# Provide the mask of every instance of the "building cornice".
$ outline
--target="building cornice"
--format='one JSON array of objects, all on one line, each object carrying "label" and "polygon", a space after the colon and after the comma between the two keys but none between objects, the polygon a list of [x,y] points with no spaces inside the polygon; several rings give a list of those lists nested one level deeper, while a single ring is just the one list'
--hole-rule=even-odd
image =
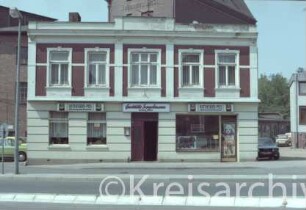
[{"label": "building cornice", "polygon": [[258,34],[255,26],[251,25],[228,25],[206,24],[199,24],[197,23],[189,25],[179,24],[175,23],[173,19],[167,18],[149,18],[133,17],[129,18],[124,17],[120,18],[117,18],[114,23],[90,23],[80,22],[82,23],[60,22],[30,22],[28,32],[30,39],[34,39],[37,37],[46,37],[44,36],[61,37],[65,36],[74,37],[114,37],[118,38],[135,37],[177,38],[211,38],[256,39]]}]

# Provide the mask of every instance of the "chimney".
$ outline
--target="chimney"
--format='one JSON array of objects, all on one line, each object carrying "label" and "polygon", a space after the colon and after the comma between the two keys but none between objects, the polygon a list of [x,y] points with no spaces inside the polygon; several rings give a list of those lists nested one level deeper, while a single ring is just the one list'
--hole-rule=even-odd
[{"label": "chimney", "polygon": [[108,5],[108,22],[110,22],[111,16],[111,10],[112,4],[112,0],[106,0],[106,1]]},{"label": "chimney", "polygon": [[81,22],[81,17],[78,12],[70,12],[69,15],[69,22]]}]

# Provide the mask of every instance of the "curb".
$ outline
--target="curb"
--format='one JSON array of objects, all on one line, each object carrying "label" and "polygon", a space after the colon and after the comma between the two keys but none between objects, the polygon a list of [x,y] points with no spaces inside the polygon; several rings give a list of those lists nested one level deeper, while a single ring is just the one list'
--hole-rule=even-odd
[{"label": "curb", "polygon": [[275,175],[271,174],[265,175],[226,175],[228,176],[220,175],[179,175],[167,174],[167,176],[164,174],[155,174],[151,175],[145,174],[139,174],[135,175],[131,174],[103,174],[99,175],[95,174],[86,174],[82,175],[78,174],[16,174],[3,174],[5,175],[0,175],[0,179],[7,179],[20,180],[24,179],[41,180],[54,180],[52,179],[61,180],[85,180],[83,181],[90,180],[96,180],[100,181],[106,178],[112,177],[119,178],[124,180],[126,179],[128,180],[132,178],[135,179],[141,179],[147,176],[147,179],[162,180],[221,180],[267,180],[272,178],[275,180],[306,180],[306,175]]},{"label": "curb", "polygon": [[131,206],[172,206],[199,207],[203,206],[210,207],[250,207],[269,208],[276,207],[297,208],[301,209],[306,208],[306,199],[303,197],[288,197],[286,198],[278,197],[209,197],[192,196],[188,197],[174,196],[107,196],[83,195],[52,194],[25,194],[20,193],[16,194],[0,194],[0,202],[19,202],[42,203],[88,204],[91,205],[111,205],[120,206],[124,205]]}]

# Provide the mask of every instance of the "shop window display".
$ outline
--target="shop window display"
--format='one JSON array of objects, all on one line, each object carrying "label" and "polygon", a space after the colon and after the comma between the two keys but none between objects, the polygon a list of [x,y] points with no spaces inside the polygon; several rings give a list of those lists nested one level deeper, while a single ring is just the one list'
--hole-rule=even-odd
[{"label": "shop window display", "polygon": [[176,150],[179,151],[219,151],[219,116],[212,116],[190,115],[176,115]]}]

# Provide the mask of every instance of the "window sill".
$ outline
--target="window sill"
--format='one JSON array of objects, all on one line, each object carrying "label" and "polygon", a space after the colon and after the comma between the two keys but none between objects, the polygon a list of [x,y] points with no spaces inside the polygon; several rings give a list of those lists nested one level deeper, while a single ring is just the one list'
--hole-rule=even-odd
[{"label": "window sill", "polygon": [[201,90],[201,91],[205,89],[203,87],[195,86],[183,86],[185,87],[180,87],[179,90]]},{"label": "window sill", "polygon": [[47,147],[51,150],[71,150],[71,148],[69,144],[52,144]]},{"label": "window sill", "polygon": [[143,89],[148,90],[161,90],[161,87],[154,87],[142,86],[138,86],[136,87],[130,87],[127,89],[134,90],[145,90]]},{"label": "window sill", "polygon": [[218,149],[212,150],[198,149],[178,149],[175,151],[179,153],[186,152],[190,153],[193,152],[201,152],[214,153],[218,153],[218,154],[220,153],[219,148]]},{"label": "window sill", "polygon": [[228,91],[226,90],[231,91],[235,90],[239,91],[242,89],[240,87],[228,86],[221,86],[223,87],[219,87],[215,88],[215,90],[219,90],[223,91],[221,90]]},{"label": "window sill", "polygon": [[111,88],[107,86],[104,86],[100,85],[102,86],[96,85],[98,86],[88,86],[83,89],[88,90],[92,90],[103,89],[108,90]]},{"label": "window sill", "polygon": [[102,145],[88,145],[86,146],[86,150],[93,151],[108,151],[109,149],[108,145],[104,144]]},{"label": "window sill", "polygon": [[70,90],[73,88],[70,86],[50,86],[46,87],[47,91],[48,89],[50,90],[54,89],[52,90],[57,89],[65,89]]}]

